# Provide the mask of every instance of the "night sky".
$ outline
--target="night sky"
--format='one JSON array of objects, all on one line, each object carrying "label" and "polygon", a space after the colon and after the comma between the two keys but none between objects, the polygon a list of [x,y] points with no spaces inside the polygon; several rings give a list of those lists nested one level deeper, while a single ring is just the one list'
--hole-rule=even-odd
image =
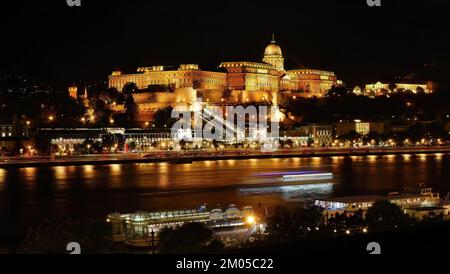
[{"label": "night sky", "polygon": [[352,85],[424,70],[424,64],[434,64],[433,69],[443,80],[450,73],[450,51],[448,41],[450,21],[448,0],[428,0],[418,1],[382,0],[382,7],[368,7],[365,0],[355,0],[235,1],[231,0],[189,1],[104,1],[82,0],[82,7],[67,7],[66,0],[36,1],[17,1],[11,6],[2,6],[0,14],[0,62],[2,71],[18,71],[32,78],[62,82],[78,80],[105,80],[113,69],[134,70],[137,66],[170,65],[176,67],[181,63],[198,63],[203,69],[216,69],[220,62],[241,60],[260,61],[265,47],[270,42],[273,31],[286,59],[286,68],[290,69],[302,66],[336,71],[337,77]]}]

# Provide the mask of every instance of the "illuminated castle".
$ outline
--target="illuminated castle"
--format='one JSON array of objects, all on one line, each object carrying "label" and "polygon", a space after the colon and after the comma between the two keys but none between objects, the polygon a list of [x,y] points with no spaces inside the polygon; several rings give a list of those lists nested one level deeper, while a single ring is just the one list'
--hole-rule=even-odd
[{"label": "illuminated castle", "polygon": [[208,71],[202,70],[195,64],[181,64],[178,69],[168,69],[163,66],[139,67],[135,73],[125,74],[120,71],[114,71],[109,77],[109,86],[121,91],[126,84],[133,83],[140,89],[149,91],[133,94],[135,101],[139,106],[139,111],[143,113],[148,112],[153,112],[158,109],[179,104],[189,104],[199,97],[211,104],[231,103],[235,104],[250,103],[261,103],[276,104],[279,96],[323,97],[325,92],[338,83],[335,72],[312,69],[304,69],[284,70],[284,59],[280,46],[277,44],[273,35],[271,42],[265,49],[262,62],[241,61],[223,62],[218,66],[225,71]]},{"label": "illuminated castle", "polygon": [[68,90],[69,94],[69,96],[81,102],[87,108],[89,105],[89,101],[87,89],[87,86],[85,86],[84,92],[82,95],[78,95],[78,87],[75,85],[71,85],[73,86],[69,86]]}]

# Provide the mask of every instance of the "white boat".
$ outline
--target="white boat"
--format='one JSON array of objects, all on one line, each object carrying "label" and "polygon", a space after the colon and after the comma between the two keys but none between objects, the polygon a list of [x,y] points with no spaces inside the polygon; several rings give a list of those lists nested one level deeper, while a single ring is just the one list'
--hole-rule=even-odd
[{"label": "white boat", "polygon": [[326,180],[333,179],[333,173],[329,172],[316,172],[312,173],[308,173],[294,174],[284,175],[282,176],[282,180],[286,182],[301,181],[305,181],[322,180]]}]

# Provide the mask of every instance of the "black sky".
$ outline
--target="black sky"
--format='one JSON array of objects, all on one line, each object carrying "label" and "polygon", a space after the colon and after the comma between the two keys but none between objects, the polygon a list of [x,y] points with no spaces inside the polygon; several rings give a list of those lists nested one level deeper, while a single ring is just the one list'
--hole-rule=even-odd
[{"label": "black sky", "polygon": [[426,0],[420,1],[382,0],[382,7],[368,7],[365,0],[292,0],[253,1],[249,0],[171,1],[122,1],[82,0],[82,7],[68,7],[65,0],[37,1],[13,1],[14,5],[1,7],[0,52],[1,68],[6,71],[14,69],[34,78],[64,82],[83,79],[105,79],[113,69],[132,70],[136,67],[161,64],[176,66],[181,63],[198,63],[203,68],[215,69],[221,61],[243,60],[260,61],[264,48],[271,38],[271,33],[275,32],[277,42],[282,48],[288,69],[303,66],[334,70],[340,79],[352,84],[360,83],[422,70],[424,63],[435,62],[437,70],[445,77],[450,71],[450,51],[448,41],[450,23],[449,14],[450,10],[446,0]]}]

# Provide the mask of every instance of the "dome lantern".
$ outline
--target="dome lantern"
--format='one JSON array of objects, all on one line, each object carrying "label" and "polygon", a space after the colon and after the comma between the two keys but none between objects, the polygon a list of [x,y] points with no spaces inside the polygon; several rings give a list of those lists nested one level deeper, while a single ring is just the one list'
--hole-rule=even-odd
[{"label": "dome lantern", "polygon": [[274,34],[272,34],[272,39],[270,44],[266,46],[264,53],[264,55],[263,62],[271,64],[278,70],[284,70],[284,60],[280,46],[276,44]]}]

